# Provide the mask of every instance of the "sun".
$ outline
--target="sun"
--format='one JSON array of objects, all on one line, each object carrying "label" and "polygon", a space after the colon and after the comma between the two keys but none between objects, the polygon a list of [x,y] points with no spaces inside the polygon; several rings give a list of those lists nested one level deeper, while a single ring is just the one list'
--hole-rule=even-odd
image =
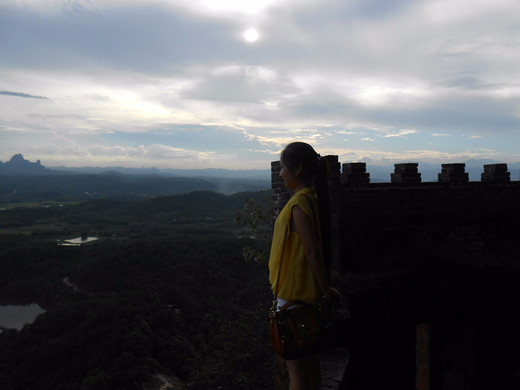
[{"label": "sun", "polygon": [[249,42],[254,42],[258,40],[260,36],[257,30],[253,28],[249,28],[251,29],[246,30],[243,34],[244,39]]}]

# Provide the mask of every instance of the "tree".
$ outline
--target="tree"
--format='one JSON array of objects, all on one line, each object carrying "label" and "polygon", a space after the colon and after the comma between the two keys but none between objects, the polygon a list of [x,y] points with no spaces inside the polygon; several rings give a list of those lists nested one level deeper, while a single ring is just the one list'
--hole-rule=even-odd
[{"label": "tree", "polygon": [[258,240],[262,243],[257,249],[250,246],[244,246],[242,251],[244,259],[247,261],[253,260],[258,263],[263,263],[268,260],[274,225],[273,208],[270,198],[264,199],[264,205],[259,205],[253,198],[247,198],[244,205],[244,211],[240,212],[235,215],[235,221],[243,226],[248,227]]}]

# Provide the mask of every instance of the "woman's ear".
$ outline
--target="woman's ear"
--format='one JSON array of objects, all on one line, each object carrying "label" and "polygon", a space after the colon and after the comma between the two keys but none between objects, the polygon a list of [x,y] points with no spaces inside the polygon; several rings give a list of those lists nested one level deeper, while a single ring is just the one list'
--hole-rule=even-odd
[{"label": "woman's ear", "polygon": [[295,174],[298,178],[299,177],[303,170],[303,168],[302,163],[299,163],[297,168],[295,172]]}]

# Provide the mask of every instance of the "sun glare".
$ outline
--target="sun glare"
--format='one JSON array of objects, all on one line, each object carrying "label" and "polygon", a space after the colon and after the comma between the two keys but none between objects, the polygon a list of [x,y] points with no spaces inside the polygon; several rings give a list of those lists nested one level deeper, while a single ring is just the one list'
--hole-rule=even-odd
[{"label": "sun glare", "polygon": [[257,30],[253,28],[251,28],[249,29],[243,33],[243,35],[246,41],[250,42],[254,42],[258,40],[260,36]]}]

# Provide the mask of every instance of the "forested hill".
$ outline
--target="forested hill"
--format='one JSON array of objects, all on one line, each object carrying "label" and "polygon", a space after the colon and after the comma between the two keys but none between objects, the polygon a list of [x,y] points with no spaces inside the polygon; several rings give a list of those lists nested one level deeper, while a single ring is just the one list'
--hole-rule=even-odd
[{"label": "forested hill", "polygon": [[105,173],[103,174],[66,174],[41,176],[11,175],[0,176],[0,202],[60,199],[84,199],[100,197],[114,197],[131,196],[150,197],[162,195],[179,194],[202,190],[219,192],[228,194],[241,191],[251,191],[264,190],[270,188],[267,182],[240,179],[211,179],[179,177],[172,177],[153,175],[125,175],[114,173]]},{"label": "forested hill", "polygon": [[[18,296],[22,294],[32,301],[44,302],[47,311],[21,331],[7,330],[0,334],[0,390],[143,390],[160,389],[151,385],[158,375],[170,377],[176,389],[202,390],[209,389],[272,389],[272,352],[268,341],[267,320],[270,298],[266,266],[244,261],[241,253],[245,240],[236,238],[172,237],[125,240],[100,240],[84,247],[65,247],[25,240],[15,242],[2,240],[0,235],[0,295]],[[62,281],[66,278],[80,290],[76,291]]]},{"label": "forested hill", "polygon": [[[196,220],[202,218],[209,219],[233,219],[236,213],[242,211],[247,198],[259,204],[266,203],[270,198],[270,191],[242,192],[231,195],[225,195],[211,191],[197,191],[184,194],[163,196],[134,201],[107,199],[94,199],[83,202],[58,210],[58,214],[68,218],[79,217],[83,214],[86,219],[93,220],[97,218],[104,218],[107,225],[112,220],[126,219],[130,222],[134,220],[144,221],[149,220],[157,221],[176,218],[184,218],[188,220]],[[52,213],[48,212],[47,216]]]},{"label": "forested hill", "polygon": [[236,213],[243,212],[246,199],[252,199],[263,208],[269,207],[270,191],[241,192],[231,195],[225,195],[211,191],[196,191],[191,193],[145,198],[101,198],[77,202],[63,203],[56,202],[50,203],[34,202],[25,207],[19,207],[17,203],[13,203],[8,208],[1,211],[0,234],[18,235],[22,234],[44,239],[61,240],[85,234],[100,237],[137,237],[175,235],[243,235],[243,227],[235,222]]},{"label": "forested hill", "polygon": [[187,215],[192,217],[209,216],[218,216],[233,215],[242,209],[247,198],[251,198],[259,201],[269,197],[269,192],[243,192],[230,195],[224,195],[216,192],[208,191],[196,191],[191,193],[169,196],[162,196],[134,203],[124,208],[125,213],[132,215],[136,215],[162,213],[170,213]]},{"label": "forested hill", "polygon": [[0,204],[4,202],[60,199],[64,200],[77,199],[87,199],[103,197],[151,197],[163,195],[179,194],[197,191],[213,191],[225,194],[232,194],[237,192],[267,190],[270,186],[270,177],[268,171],[237,171],[204,169],[206,170],[166,170],[162,171],[157,169],[104,168],[50,169],[42,165],[40,161],[32,162],[24,159],[23,155],[19,154],[13,156],[11,160],[5,163],[0,162]]},{"label": "forested hill", "polygon": [[[243,259],[245,248],[262,251],[268,248],[268,241],[258,234],[253,239],[250,229],[237,223],[234,216],[243,211],[246,198],[266,207],[271,192],[247,192],[225,195],[212,191],[196,191],[191,193],[135,199],[131,197],[90,199],[85,201],[44,203],[38,202],[10,205],[0,210],[0,298],[5,304],[37,302],[47,311],[20,331],[6,330],[0,333],[0,390],[124,390],[159,390],[158,378],[169,378],[175,389],[194,390],[217,389],[272,389],[273,360],[268,337],[267,317],[271,296],[266,265]],[[68,246],[65,240],[80,235],[100,238],[86,245]]]}]

